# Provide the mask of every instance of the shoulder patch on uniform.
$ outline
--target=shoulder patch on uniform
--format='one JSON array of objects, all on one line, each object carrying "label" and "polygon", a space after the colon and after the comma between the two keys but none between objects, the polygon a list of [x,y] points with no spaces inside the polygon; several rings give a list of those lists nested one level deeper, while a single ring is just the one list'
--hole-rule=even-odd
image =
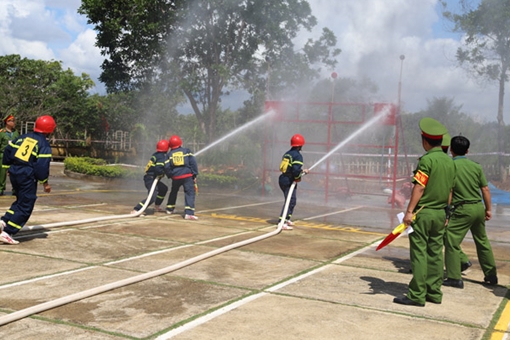
[{"label": "shoulder patch on uniform", "polygon": [[414,176],[414,181],[415,179],[417,183],[424,187],[426,186],[429,178],[427,174],[426,174],[420,170],[418,170]]}]

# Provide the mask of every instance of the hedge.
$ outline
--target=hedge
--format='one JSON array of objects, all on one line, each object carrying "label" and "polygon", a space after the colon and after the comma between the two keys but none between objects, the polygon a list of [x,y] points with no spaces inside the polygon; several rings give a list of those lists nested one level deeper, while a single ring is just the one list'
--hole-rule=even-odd
[{"label": "hedge", "polygon": [[[73,172],[94,176],[109,178],[137,178],[141,179],[143,176],[143,168],[138,168],[134,169],[124,167],[120,165],[108,165],[106,161],[102,159],[87,157],[67,157],[64,161],[64,166],[66,170]],[[243,179],[229,175],[221,175],[210,173],[200,173],[198,179],[198,183],[200,187],[223,188],[233,188],[240,183]]]},{"label": "hedge", "polygon": [[64,161],[65,169],[74,172],[94,176],[109,178],[135,178],[143,175],[143,170],[139,169],[131,169],[125,168],[120,165],[108,165],[106,160],[88,157],[67,157]]}]

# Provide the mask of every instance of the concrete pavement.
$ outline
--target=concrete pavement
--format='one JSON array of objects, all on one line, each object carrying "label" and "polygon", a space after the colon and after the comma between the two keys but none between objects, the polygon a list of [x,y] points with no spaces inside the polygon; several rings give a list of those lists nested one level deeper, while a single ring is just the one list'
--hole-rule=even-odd
[{"label": "concrete pavement", "polygon": [[[396,224],[396,211],[389,208],[384,197],[360,196],[319,206],[310,197],[299,197],[295,215],[297,227],[266,239],[216,255],[171,272],[60,306],[0,326],[0,338],[5,339],[400,339],[501,339],[508,335],[507,287],[510,280],[509,259],[509,208],[497,205],[488,228],[498,266],[499,286],[482,285],[483,275],[477,262],[473,241],[469,237],[462,246],[474,264],[465,273],[465,289],[443,287],[443,303],[439,305],[429,303],[424,307],[410,307],[392,303],[393,298],[405,293],[410,280],[407,236],[401,237],[377,253],[375,246]],[[283,200],[280,195],[263,197],[244,192],[225,192],[201,190],[197,198],[197,221],[185,221],[180,214],[170,215],[149,211],[146,217],[108,220],[71,226],[24,231],[18,234],[19,246],[0,245],[3,270],[0,279],[0,317],[87,290],[167,268],[207,253],[274,231]],[[51,182],[54,191],[48,195],[41,193],[29,225],[43,225],[48,223],[127,214],[146,193],[140,183],[98,182],[64,176],[60,165],[53,165]],[[0,209],[6,211],[13,198],[0,196]],[[180,192],[176,211],[182,212],[184,195]]]}]

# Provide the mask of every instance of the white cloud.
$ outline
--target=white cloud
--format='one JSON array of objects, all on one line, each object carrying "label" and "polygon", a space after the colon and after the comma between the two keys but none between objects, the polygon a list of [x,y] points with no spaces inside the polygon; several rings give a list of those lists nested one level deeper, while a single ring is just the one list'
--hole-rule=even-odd
[{"label": "white cloud", "polygon": [[85,31],[81,32],[73,42],[66,48],[60,51],[59,54],[67,63],[75,73],[85,72],[86,73],[97,73],[99,69],[99,66],[102,62],[104,58],[102,57],[98,48],[94,46],[96,34],[92,29],[86,29]]},{"label": "white cloud", "polygon": [[[316,35],[324,27],[330,28],[338,38],[338,46],[342,51],[336,71],[340,77],[357,77],[366,76],[373,80],[380,88],[379,100],[396,102],[398,98],[398,87],[401,65],[400,55],[405,55],[402,71],[402,106],[405,111],[414,112],[427,108],[427,100],[437,97],[455,98],[455,105],[463,105],[463,112],[492,121],[497,117],[497,87],[494,83],[483,88],[463,70],[457,66],[455,55],[457,49],[460,45],[459,37],[447,32],[436,32],[446,26],[436,11],[438,0],[365,0],[347,1],[309,0],[313,13],[318,18],[318,29],[314,31]],[[508,95],[505,102],[510,105]]]},{"label": "white cloud", "polygon": [[101,73],[100,66],[103,59],[98,48],[94,46],[96,34],[91,28],[86,25],[86,18],[78,14],[77,10],[81,3],[81,0],[3,0],[0,4],[0,33],[3,37],[0,41],[0,55],[18,54],[25,58],[48,60],[61,60],[64,69],[71,68],[76,75],[83,73],[88,73],[96,83],[96,91],[104,92],[104,88],[97,79]]}]

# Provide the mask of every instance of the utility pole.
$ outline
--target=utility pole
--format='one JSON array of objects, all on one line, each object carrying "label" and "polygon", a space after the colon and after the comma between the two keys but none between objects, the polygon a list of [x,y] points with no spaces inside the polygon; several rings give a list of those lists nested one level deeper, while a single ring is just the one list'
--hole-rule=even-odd
[{"label": "utility pole", "polygon": [[398,89],[398,112],[400,115],[401,97],[402,77],[403,64],[405,57],[405,55],[400,55],[401,64],[399,80]]}]

